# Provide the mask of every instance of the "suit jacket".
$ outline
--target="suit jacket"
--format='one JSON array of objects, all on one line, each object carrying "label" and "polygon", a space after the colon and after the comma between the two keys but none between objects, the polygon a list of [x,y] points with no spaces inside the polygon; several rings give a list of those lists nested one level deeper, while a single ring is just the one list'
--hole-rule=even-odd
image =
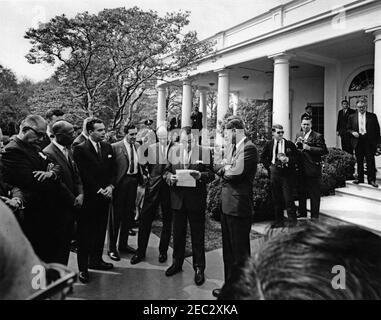
[{"label": "suit jacket", "polygon": [[[120,181],[127,171],[130,165],[129,160],[129,156],[123,138],[123,140],[117,142],[112,144],[113,152],[115,156],[115,167],[113,180],[116,187]],[[139,155],[142,155],[139,151],[140,145],[137,143],[135,143],[135,147],[137,152],[138,158],[134,160],[138,163],[138,180],[141,185],[143,182],[143,175],[144,175],[143,171],[142,166],[139,162]]]},{"label": "suit jacket", "polygon": [[96,151],[89,139],[74,148],[73,157],[78,167],[83,186],[83,189],[85,198],[91,198],[104,199],[102,195],[96,194],[98,190],[113,184],[113,178],[115,158],[111,145],[105,141],[100,142],[102,156],[100,160]]},{"label": "suit jacket", "polygon": [[350,108],[349,107],[344,115],[344,110],[342,109],[339,111],[338,116],[336,130],[339,134],[341,136],[343,136],[346,132],[347,134],[347,125],[348,119],[350,115],[356,113],[356,110]]},{"label": "suit jacket", "polygon": [[[201,174],[201,179],[196,181],[196,187],[185,187],[171,186],[171,208],[175,210],[180,210],[185,202],[190,206],[191,206],[200,210],[200,212],[204,212],[206,208],[206,202],[207,192],[206,185],[210,182],[214,180],[215,176],[213,170],[211,151],[208,149],[197,145],[192,148],[191,160],[188,169],[191,170],[198,170]],[[176,174],[176,169],[185,169],[184,164],[177,160],[181,158],[181,145],[176,143],[170,150],[168,156],[168,163],[165,169],[164,177],[169,185],[169,180],[170,174]]]},{"label": "suit jacket", "polygon": [[228,170],[222,169],[217,172],[222,178],[222,187],[221,196],[222,210],[223,214],[242,217],[250,217],[253,213],[253,201],[252,197],[253,189],[253,181],[256,173],[258,160],[258,153],[256,148],[252,142],[246,137],[244,141],[237,149],[234,156],[232,158],[232,165]]},{"label": "suit jacket", "polygon": [[[303,174],[307,176],[316,177],[321,176],[321,166],[322,156],[328,153],[328,149],[327,149],[323,135],[312,130],[306,142],[310,146],[311,150],[298,150],[299,164]],[[298,132],[296,136],[296,142],[299,137],[303,137],[303,132]]]},{"label": "suit jacket", "polygon": [[77,136],[75,140],[73,141],[72,145],[72,149],[73,149],[78,145],[88,140],[82,133],[81,134]]},{"label": "suit jacket", "polygon": [[196,113],[192,113],[191,117],[192,123],[192,129],[197,129],[201,130],[203,126],[202,125],[202,119],[203,115],[202,112],[198,112],[196,115]]},{"label": "suit jacket", "polygon": [[[298,157],[296,147],[294,143],[290,141],[285,139],[285,153],[286,155],[289,159],[288,166],[283,168],[282,167],[282,172],[287,173],[292,173],[295,171]],[[272,163],[273,151],[275,141],[272,139],[271,141],[267,141],[263,149],[260,159],[260,161],[268,171]]]},{"label": "suit jacket", "polygon": [[69,149],[69,163],[64,155],[58,147],[52,142],[43,150],[46,155],[56,163],[59,164],[62,169],[61,176],[62,189],[72,201],[73,205],[75,199],[78,195],[83,193],[83,188],[79,173],[77,166],[74,161],[72,153]]},{"label": "suit jacket", "polygon": [[[375,153],[377,145],[380,141],[380,128],[378,120],[376,114],[368,112],[366,112],[366,130],[368,139],[374,148]],[[351,134],[354,132],[359,132],[358,111],[350,115],[348,119],[347,126],[347,130],[351,135],[351,143],[355,149],[358,143],[358,138],[356,138]]]},{"label": "suit jacket", "polygon": [[3,154],[2,160],[4,167],[4,181],[15,187],[19,188],[23,195],[25,202],[25,215],[31,218],[37,216],[49,220],[54,219],[55,208],[63,203],[68,203],[69,199],[65,198],[61,191],[59,180],[61,168],[57,165],[54,165],[55,178],[39,182],[33,175],[33,171],[46,171],[49,164],[51,163],[47,156],[40,152],[30,145],[16,138],[7,145]]}]

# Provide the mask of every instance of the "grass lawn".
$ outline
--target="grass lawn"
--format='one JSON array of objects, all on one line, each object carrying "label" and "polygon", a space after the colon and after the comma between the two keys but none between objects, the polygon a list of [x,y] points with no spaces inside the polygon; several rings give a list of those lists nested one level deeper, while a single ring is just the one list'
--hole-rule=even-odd
[{"label": "grass lawn", "polygon": [[[222,247],[221,224],[207,216],[205,226],[205,248],[206,252],[214,250]],[[156,235],[160,237],[162,226],[161,218],[159,216],[158,219],[155,219],[152,225],[152,232]],[[190,230],[189,224],[188,223],[186,243],[185,256],[187,257],[192,255],[191,245]],[[260,234],[252,231],[250,236],[252,240],[263,236]],[[171,236],[170,246],[173,247],[173,240]]]}]

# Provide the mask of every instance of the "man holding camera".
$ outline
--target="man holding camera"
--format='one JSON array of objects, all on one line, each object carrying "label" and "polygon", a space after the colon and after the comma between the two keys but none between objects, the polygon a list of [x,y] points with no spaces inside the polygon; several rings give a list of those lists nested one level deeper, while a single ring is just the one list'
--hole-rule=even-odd
[{"label": "man holding camera", "polygon": [[272,196],[274,205],[274,209],[276,224],[282,226],[284,222],[283,207],[284,202],[287,212],[288,218],[292,224],[296,221],[296,210],[293,198],[293,193],[296,177],[296,170],[297,152],[295,144],[292,142],[283,138],[284,131],[282,125],[274,124],[272,130],[273,139],[265,144],[261,157],[261,162],[268,171],[270,175]]},{"label": "man holding camera", "polygon": [[307,116],[302,119],[301,125],[302,131],[297,133],[296,138],[296,145],[299,152],[299,185],[298,189],[299,207],[298,209],[299,217],[307,217],[306,200],[309,194],[311,201],[311,219],[318,219],[320,207],[320,190],[321,168],[321,157],[328,153],[328,152],[323,135],[320,134],[312,130],[312,119]]}]

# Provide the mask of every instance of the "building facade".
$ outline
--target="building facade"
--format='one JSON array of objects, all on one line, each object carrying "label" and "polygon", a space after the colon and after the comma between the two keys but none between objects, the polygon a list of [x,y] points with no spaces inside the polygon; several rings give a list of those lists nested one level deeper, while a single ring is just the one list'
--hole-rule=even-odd
[{"label": "building facade", "polygon": [[273,107],[272,122],[284,125],[286,138],[292,139],[300,128],[300,117],[308,105],[312,106],[317,130],[324,134],[328,146],[339,146],[336,131],[336,122],[341,100],[348,99],[353,109],[357,97],[364,96],[368,99],[368,110],[374,112],[381,120],[381,0],[294,0],[217,34],[208,40],[215,42],[215,52],[201,61],[186,79],[167,79],[166,83],[158,84],[158,103],[157,124],[165,122],[165,86],[172,82],[183,87],[182,106],[182,125],[189,124],[192,105],[192,86],[198,88],[200,99],[200,110],[206,115],[206,94],[208,90],[218,90],[217,120],[222,119],[232,103],[235,111],[239,100],[248,98],[263,100],[271,99]]}]

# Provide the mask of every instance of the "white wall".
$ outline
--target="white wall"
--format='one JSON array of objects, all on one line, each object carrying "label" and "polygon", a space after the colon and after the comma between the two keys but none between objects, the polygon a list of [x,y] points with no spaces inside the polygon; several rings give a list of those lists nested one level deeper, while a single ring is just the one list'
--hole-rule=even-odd
[{"label": "white wall", "polygon": [[292,130],[291,135],[292,139],[294,139],[297,132],[300,131],[300,119],[301,115],[305,112],[305,108],[308,103],[324,103],[324,79],[321,77],[314,78],[306,78],[290,79],[290,86],[291,90],[290,94],[291,106],[291,116],[292,122],[291,126]]}]

